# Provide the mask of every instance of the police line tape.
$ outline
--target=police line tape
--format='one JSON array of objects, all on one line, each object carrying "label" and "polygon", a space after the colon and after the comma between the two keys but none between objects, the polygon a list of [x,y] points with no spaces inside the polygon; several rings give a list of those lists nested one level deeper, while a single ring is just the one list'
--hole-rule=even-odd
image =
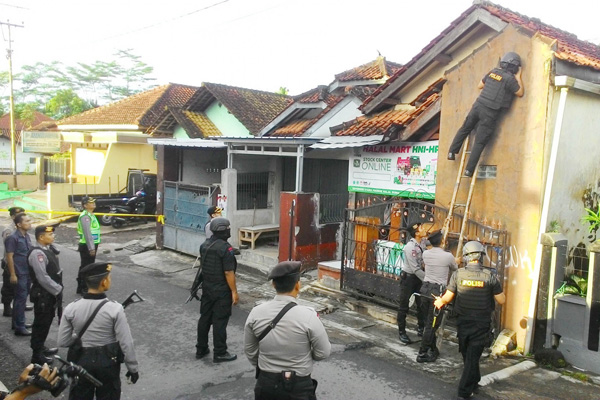
[{"label": "police line tape", "polygon": [[[164,225],[165,221],[164,215],[144,214],[133,214],[111,213],[94,213],[94,215],[103,216],[105,215],[123,217],[139,217],[156,218],[157,222]],[[39,210],[26,210],[26,213],[34,213],[47,214],[49,213],[63,215],[80,215],[82,212],[66,211]],[[8,212],[8,209],[0,209],[0,211],[4,211]]]}]

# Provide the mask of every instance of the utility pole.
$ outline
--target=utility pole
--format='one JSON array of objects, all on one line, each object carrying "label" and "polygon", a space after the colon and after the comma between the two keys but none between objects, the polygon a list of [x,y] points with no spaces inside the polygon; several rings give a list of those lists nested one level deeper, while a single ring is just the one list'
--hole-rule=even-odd
[{"label": "utility pole", "polygon": [[10,124],[11,146],[11,169],[13,177],[13,190],[17,188],[17,179],[16,156],[16,139],[15,132],[14,109],[13,86],[12,61],[12,50],[11,27],[25,27],[22,25],[11,24],[7,19],[7,22],[0,22],[0,26],[5,24],[8,28],[8,43],[7,56],[9,67],[9,85],[10,95],[9,99],[10,107]]}]

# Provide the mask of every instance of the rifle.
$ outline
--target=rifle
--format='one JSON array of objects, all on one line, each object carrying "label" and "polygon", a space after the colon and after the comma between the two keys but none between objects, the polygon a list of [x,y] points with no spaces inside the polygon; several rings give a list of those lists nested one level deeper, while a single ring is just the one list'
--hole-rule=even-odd
[{"label": "rifle", "polygon": [[125,300],[122,304],[122,305],[124,309],[131,304],[132,304],[144,301],[144,299],[138,294],[137,290],[134,290]]},{"label": "rifle", "polygon": [[[198,291],[201,289],[202,285],[203,278],[201,273],[202,269],[201,265],[200,265],[196,274],[192,285],[190,289],[190,294],[184,304],[188,304],[191,300],[195,298],[195,299],[200,300],[199,296],[198,295]],[[191,269],[195,268],[196,264],[196,263],[200,257],[200,255],[198,255]]]}]

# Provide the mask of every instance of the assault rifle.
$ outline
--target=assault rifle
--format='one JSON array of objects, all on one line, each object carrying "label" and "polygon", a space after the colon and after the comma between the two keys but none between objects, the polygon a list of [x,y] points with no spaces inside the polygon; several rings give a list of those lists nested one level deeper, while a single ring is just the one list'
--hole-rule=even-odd
[{"label": "assault rifle", "polygon": [[144,299],[138,294],[137,290],[134,290],[125,300],[122,304],[122,305],[124,309],[131,304],[132,304],[144,301]]},{"label": "assault rifle", "polygon": [[[195,299],[200,300],[198,293],[202,286],[202,284],[203,278],[201,273],[202,269],[201,265],[200,265],[196,274],[192,285],[190,289],[190,294],[184,304],[188,304],[191,300],[195,298]],[[196,259],[191,269],[195,268],[196,264],[196,263],[200,257],[200,254]]]}]

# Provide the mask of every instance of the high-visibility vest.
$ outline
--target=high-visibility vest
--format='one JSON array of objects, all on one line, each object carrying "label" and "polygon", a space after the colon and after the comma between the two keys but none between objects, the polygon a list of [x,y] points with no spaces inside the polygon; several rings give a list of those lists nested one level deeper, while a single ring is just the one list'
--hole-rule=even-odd
[{"label": "high-visibility vest", "polygon": [[86,210],[83,210],[78,219],[77,230],[80,238],[79,243],[85,244],[86,242],[81,222],[81,218],[86,215],[90,217],[91,221],[91,232],[94,244],[100,244],[100,225],[98,221],[96,216],[90,213]]}]

